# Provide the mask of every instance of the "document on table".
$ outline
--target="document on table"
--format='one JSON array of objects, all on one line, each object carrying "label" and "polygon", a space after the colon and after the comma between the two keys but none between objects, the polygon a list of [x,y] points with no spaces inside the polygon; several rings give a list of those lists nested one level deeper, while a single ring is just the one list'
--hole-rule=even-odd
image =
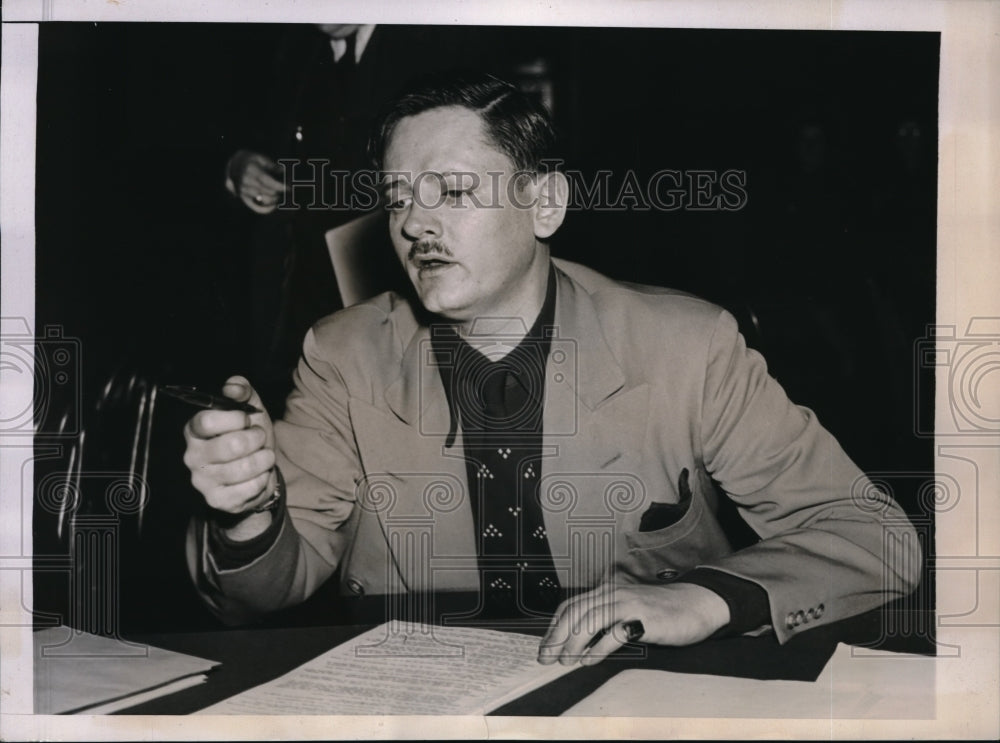
[{"label": "document on table", "polygon": [[445,627],[389,622],[336,647],[279,678],[202,710],[199,714],[368,715],[482,715],[572,670],[574,666],[543,666],[537,662],[539,637],[477,628]]},{"label": "document on table", "polygon": [[617,675],[563,714],[569,716],[678,717],[821,719],[932,719],[935,715],[935,658],[858,648],[840,644],[816,681],[764,680],[649,670],[627,670]]},{"label": "document on table", "polygon": [[33,633],[34,653],[34,710],[36,714],[58,714],[65,713],[106,714],[204,682],[208,671],[220,664],[212,661],[151,646],[129,643],[119,639],[100,636],[61,626]]}]

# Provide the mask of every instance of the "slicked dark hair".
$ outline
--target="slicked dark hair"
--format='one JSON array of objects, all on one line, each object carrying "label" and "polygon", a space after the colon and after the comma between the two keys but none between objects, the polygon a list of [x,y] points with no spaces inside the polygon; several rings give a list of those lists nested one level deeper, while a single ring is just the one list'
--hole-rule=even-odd
[{"label": "slicked dark hair", "polygon": [[418,79],[389,104],[376,124],[369,142],[369,154],[377,171],[382,170],[385,150],[397,125],[405,118],[438,108],[452,106],[462,107],[479,114],[490,143],[506,155],[517,169],[541,173],[553,164],[556,136],[550,115],[543,105],[510,83],[488,74],[463,72],[425,76]]}]

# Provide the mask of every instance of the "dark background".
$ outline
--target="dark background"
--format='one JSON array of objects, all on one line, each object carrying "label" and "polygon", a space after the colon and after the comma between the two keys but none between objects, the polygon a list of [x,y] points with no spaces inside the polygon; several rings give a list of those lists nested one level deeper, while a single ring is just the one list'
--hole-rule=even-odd
[{"label": "dark background", "polygon": [[[932,551],[931,514],[917,494],[933,473],[932,440],[914,435],[914,405],[932,406],[931,389],[914,387],[914,346],[934,319],[938,50],[937,33],[510,28],[488,32],[524,60],[538,60],[551,91],[566,167],[587,177],[609,169],[613,194],[631,169],[642,184],[658,169],[745,171],[747,204],[739,210],[573,210],[553,246],[555,255],[582,262],[617,278],[687,290],[728,307],[794,401],[812,408],[863,469],[880,476],[927,537],[925,550]],[[102,495],[111,473],[128,470],[141,380],[216,386],[227,376],[250,368],[253,263],[246,255],[247,214],[223,189],[223,167],[247,128],[246,103],[260,93],[262,69],[281,29],[266,25],[45,23],[40,28],[37,141],[36,326],[58,326],[79,360],[79,374],[67,385],[45,387],[50,403],[37,449],[67,440],[53,435],[61,411],[79,403],[87,440],[82,462],[87,478],[77,515],[111,513]],[[182,462],[182,425],[192,411],[162,397],[157,404],[149,463],[150,501],[140,526],[136,514],[118,514],[115,570],[102,577],[117,598],[103,626],[128,631],[216,627],[189,584],[183,553],[185,523],[199,503]],[[35,573],[35,608],[74,622],[69,581],[64,570]],[[69,551],[66,532],[58,539],[52,507],[35,507],[35,562],[57,561]],[[36,461],[36,484],[67,468],[68,445],[60,456]],[[320,621],[324,597],[276,621]],[[912,602],[932,606],[929,581]],[[113,390],[98,412],[95,405],[110,380]],[[455,27],[455,40],[473,32]]]}]

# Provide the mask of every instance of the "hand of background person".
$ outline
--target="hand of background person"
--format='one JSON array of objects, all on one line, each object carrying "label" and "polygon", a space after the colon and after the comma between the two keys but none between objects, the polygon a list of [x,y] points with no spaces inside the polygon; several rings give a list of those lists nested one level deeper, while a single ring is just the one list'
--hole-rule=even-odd
[{"label": "hand of background person", "polygon": [[230,159],[227,165],[227,189],[236,196],[249,208],[259,214],[269,214],[275,210],[285,190],[282,180],[282,168],[277,162],[262,154],[246,150],[239,150]]},{"label": "hand of background person", "polygon": [[191,472],[192,485],[203,495],[208,506],[221,512],[243,516],[225,529],[226,535],[235,540],[247,540],[266,530],[272,519],[271,511],[256,513],[252,510],[266,502],[274,491],[276,483],[273,424],[258,395],[244,377],[234,376],[228,379],[222,390],[224,395],[235,400],[248,403],[262,411],[250,414],[241,411],[203,410],[192,417],[185,426],[184,433],[187,445],[183,460]]},{"label": "hand of background person", "polygon": [[[539,662],[545,664],[560,663],[567,665],[579,662],[585,665],[595,665],[627,642],[624,623],[640,621],[644,632],[640,640],[645,643],[676,646],[690,645],[704,640],[729,623],[730,615],[728,605],[717,593],[698,585],[679,582],[665,585],[631,584],[624,585],[608,583],[561,603],[539,648]],[[587,645],[602,629],[607,631],[590,649]]]}]

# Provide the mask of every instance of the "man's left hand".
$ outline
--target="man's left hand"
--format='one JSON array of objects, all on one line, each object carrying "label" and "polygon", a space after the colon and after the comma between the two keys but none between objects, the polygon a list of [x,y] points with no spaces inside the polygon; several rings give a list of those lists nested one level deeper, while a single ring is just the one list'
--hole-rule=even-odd
[{"label": "man's left hand", "polygon": [[[663,645],[682,646],[701,642],[730,622],[730,612],[726,603],[717,593],[698,585],[679,582],[667,585],[606,584],[561,604],[539,649],[539,663],[550,664],[558,661],[566,666],[580,661],[584,665],[595,665],[627,642],[624,623],[640,621],[644,629],[643,642]],[[586,647],[603,629],[604,633],[591,648]]]}]

